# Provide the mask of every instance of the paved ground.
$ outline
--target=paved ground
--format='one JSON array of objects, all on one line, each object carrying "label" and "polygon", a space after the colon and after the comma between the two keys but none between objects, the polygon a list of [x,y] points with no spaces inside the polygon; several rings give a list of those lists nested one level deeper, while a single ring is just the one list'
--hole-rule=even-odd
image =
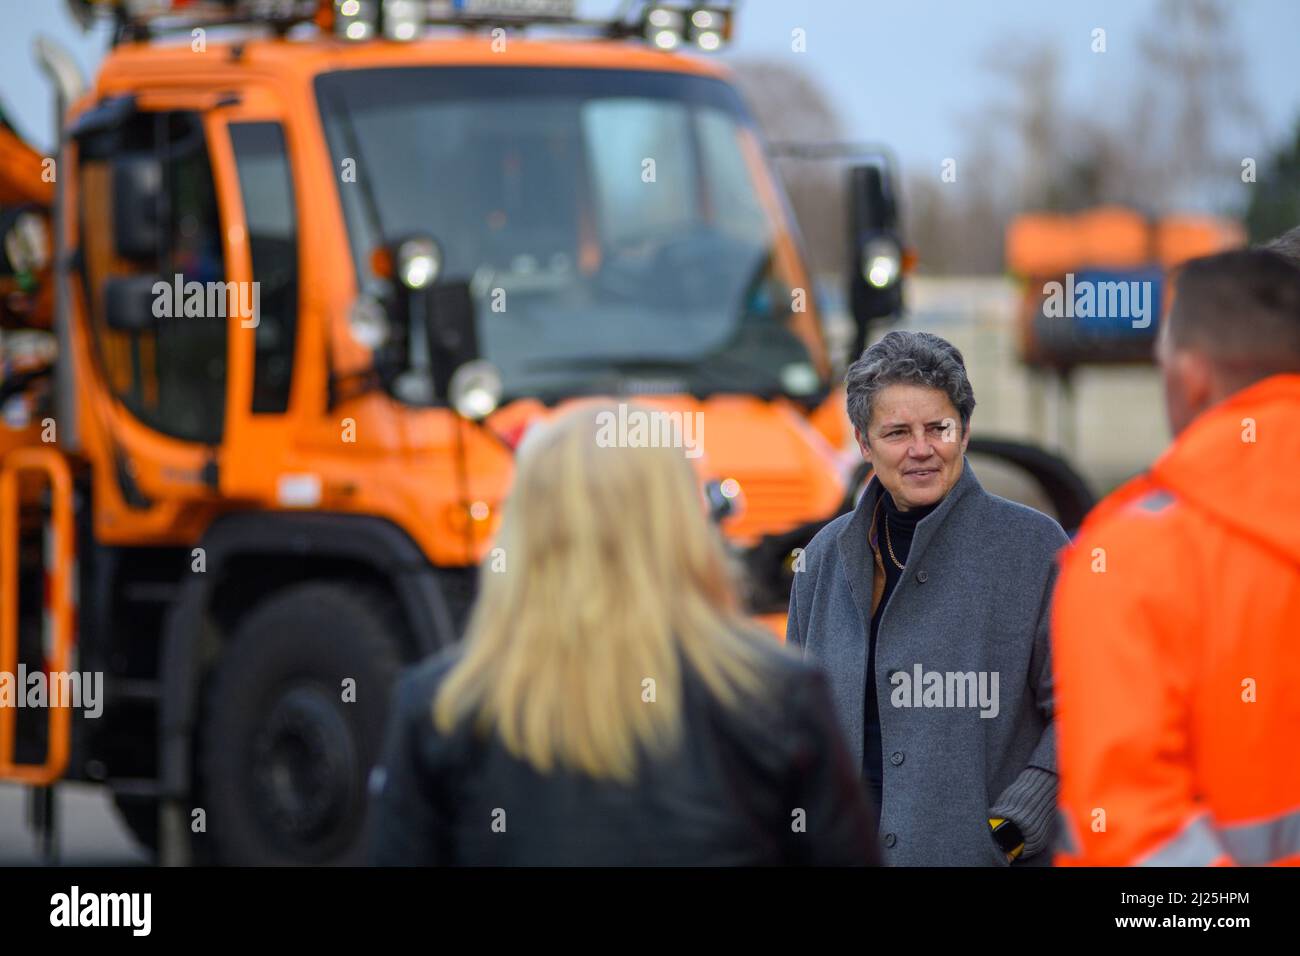
[{"label": "paved ground", "polygon": [[[119,820],[109,798],[96,788],[78,784],[62,784],[56,794],[57,813],[61,822],[59,846],[60,862],[71,865],[91,866],[108,865],[138,865],[148,862],[148,858]],[[0,784],[0,866],[31,865],[41,863],[36,839],[27,827],[27,792],[24,788],[9,784]]]}]

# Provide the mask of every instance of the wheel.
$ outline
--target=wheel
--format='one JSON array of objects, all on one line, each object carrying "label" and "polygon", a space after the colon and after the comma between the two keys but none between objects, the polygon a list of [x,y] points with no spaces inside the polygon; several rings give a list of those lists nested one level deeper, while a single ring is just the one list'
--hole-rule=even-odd
[{"label": "wheel", "polygon": [[1073,534],[1096,503],[1096,499],[1084,478],[1063,458],[1040,447],[1021,442],[991,438],[972,437],[967,452],[973,456],[982,455],[1001,460],[1025,472],[1038,486],[1050,502],[1057,520],[1068,534]]},{"label": "wheel", "polygon": [[[266,599],[245,617],[218,662],[207,689],[199,729],[198,806],[206,812],[206,832],[197,838],[200,858],[233,865],[331,864],[359,865],[367,858],[367,777],[381,749],[393,683],[400,666],[398,651],[402,623],[391,603],[375,592],[336,582],[314,582],[293,586]],[[353,699],[345,702],[345,681],[355,681]]]}]

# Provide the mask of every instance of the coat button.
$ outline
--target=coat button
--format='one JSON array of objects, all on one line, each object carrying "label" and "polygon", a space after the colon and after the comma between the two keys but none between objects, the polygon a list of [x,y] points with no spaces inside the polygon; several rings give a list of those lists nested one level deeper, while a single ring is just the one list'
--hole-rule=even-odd
[{"label": "coat button", "polygon": [[904,753],[896,751],[891,755],[890,760],[894,766],[900,766],[904,761]]},{"label": "coat button", "polygon": [[889,833],[884,836],[883,841],[884,846],[888,848],[893,848],[897,841],[894,833]]},{"label": "coat button", "polygon": [[927,572],[923,570],[917,572],[916,576],[916,580],[922,584],[927,582],[929,577]]}]

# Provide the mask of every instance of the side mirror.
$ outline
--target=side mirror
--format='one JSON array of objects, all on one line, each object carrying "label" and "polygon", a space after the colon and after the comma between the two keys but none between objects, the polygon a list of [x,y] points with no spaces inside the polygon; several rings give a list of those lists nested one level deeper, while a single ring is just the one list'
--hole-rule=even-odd
[{"label": "side mirror", "polygon": [[848,193],[850,205],[848,277],[849,281],[848,297],[856,326],[854,358],[863,350],[872,321],[900,313],[903,303],[903,251],[899,233],[898,202],[890,174],[882,164],[873,163],[854,166],[848,170]]},{"label": "side mirror", "polygon": [[112,162],[113,212],[113,230],[115,251],[119,256],[138,260],[151,259],[159,254],[164,241],[162,220],[163,204],[162,167],[158,158],[143,154],[127,154],[116,157]]},{"label": "side mirror", "polygon": [[160,281],[157,275],[147,274],[110,277],[105,283],[105,320],[107,327],[115,331],[138,333],[155,330],[159,324],[154,312],[154,305],[157,298],[153,288]]}]

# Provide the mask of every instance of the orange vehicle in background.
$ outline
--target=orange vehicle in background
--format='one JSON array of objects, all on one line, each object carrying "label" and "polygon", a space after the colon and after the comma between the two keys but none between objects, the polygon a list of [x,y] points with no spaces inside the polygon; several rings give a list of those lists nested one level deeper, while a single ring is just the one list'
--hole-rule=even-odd
[{"label": "orange vehicle in background", "polygon": [[1189,259],[1243,245],[1246,232],[1237,221],[1201,214],[1176,214],[1153,219],[1124,206],[1103,206],[1072,213],[1028,213],[1015,217],[1006,231],[1005,250],[1007,269],[1027,282],[1020,310],[1020,352],[1025,363],[1066,373],[1076,365],[1146,363],[1152,361],[1154,339],[1165,304],[1162,294],[1167,273]]},{"label": "orange vehicle in background", "polygon": [[[54,783],[77,779],[107,786],[129,827],[166,862],[331,863],[363,859],[367,776],[376,754],[396,669],[456,640],[472,597],[477,562],[510,560],[489,550],[518,444],[529,424],[576,400],[632,401],[704,425],[695,463],[716,497],[723,529],[747,567],[754,613],[784,613],[791,551],[853,501],[841,404],[797,231],[752,119],[721,68],[674,49],[715,50],[730,34],[726,5],[638,4],[621,20],[580,22],[566,3],[411,3],[370,0],[73,0],[78,13],[112,18],[115,40],[91,91],[79,93],[52,52],[43,65],[61,82],[58,171],[11,136],[0,142],[0,210],[24,207],[4,240],[33,254],[12,269],[1,343],[36,329],[57,337],[57,356],[7,382],[16,428],[0,429],[0,670],[102,673],[103,712],[0,709],[0,777],[36,786],[50,843]],[[868,323],[900,309],[902,254],[888,168],[870,163],[851,170],[850,298],[861,344]]]}]

